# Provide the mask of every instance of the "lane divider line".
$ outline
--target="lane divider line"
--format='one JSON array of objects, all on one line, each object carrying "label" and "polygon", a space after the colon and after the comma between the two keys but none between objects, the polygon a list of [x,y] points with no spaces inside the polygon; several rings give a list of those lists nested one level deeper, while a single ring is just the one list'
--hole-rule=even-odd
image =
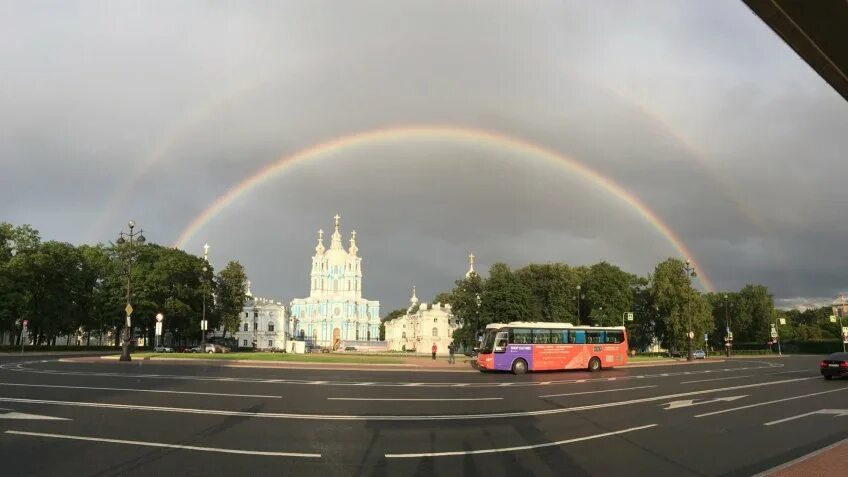
[{"label": "lane divider line", "polygon": [[502,400],[502,397],[463,398],[364,398],[342,397],[328,397],[327,400],[350,401],[419,401],[423,402],[432,401],[436,402],[447,401],[481,401]]},{"label": "lane divider line", "polygon": [[81,386],[59,385],[35,384],[13,383],[0,382],[0,386],[31,387],[48,388],[71,389],[97,390],[135,392],[158,393],[175,394],[200,395],[226,397],[268,398],[273,399],[281,399],[283,396],[273,395],[232,394],[224,393],[200,392],[165,390],[158,390],[131,388],[121,388],[101,387]]},{"label": "lane divider line", "polygon": [[7,434],[73,440],[99,442],[130,445],[163,448],[230,454],[235,454],[257,456],[290,457],[313,458],[320,458],[322,454],[287,452],[259,451],[255,451],[183,445],[141,441],[124,440],[120,439],[99,438],[75,435],[68,435],[58,434],[8,430],[4,432]]},{"label": "lane divider line", "polygon": [[[279,413],[167,407],[90,402],[48,400],[0,397],[0,402],[10,402],[79,407],[168,412],[192,414],[218,415],[263,418],[310,420],[382,421],[408,421],[489,419],[549,415],[598,409],[665,400],[689,396],[797,382],[821,378],[794,378],[784,380],[694,391],[607,403],[531,411],[521,411],[497,413],[475,414],[419,415],[338,415]],[[848,390],[847,388],[834,391]]]},{"label": "lane divider line", "polygon": [[689,384],[696,383],[709,382],[721,380],[733,379],[737,379],[749,377],[754,376],[752,375],[744,375],[742,376],[735,376],[718,378],[706,379],[702,380],[686,381],[679,383],[682,384]]},{"label": "lane divider line", "polygon": [[619,391],[628,390],[651,388],[657,387],[657,385],[650,385],[646,386],[642,386],[632,387],[620,388],[605,390],[591,391],[570,393],[542,395],[538,397],[540,398],[558,397],[565,396],[569,396],[589,394],[604,393]]},{"label": "lane divider line", "polygon": [[[756,407],[794,400],[841,391],[848,391],[848,388],[841,388],[825,391],[795,396],[769,401],[733,408],[717,411],[701,414],[694,416],[697,418],[720,414]],[[820,379],[818,376],[813,378],[801,378],[804,379]]]},{"label": "lane divider line", "polygon": [[499,453],[511,452],[563,445],[618,435],[640,430],[656,427],[656,423],[647,425],[635,427],[599,434],[545,443],[531,445],[463,451],[436,452],[424,453],[392,454],[385,454],[385,458],[411,458],[434,457],[456,456]]}]

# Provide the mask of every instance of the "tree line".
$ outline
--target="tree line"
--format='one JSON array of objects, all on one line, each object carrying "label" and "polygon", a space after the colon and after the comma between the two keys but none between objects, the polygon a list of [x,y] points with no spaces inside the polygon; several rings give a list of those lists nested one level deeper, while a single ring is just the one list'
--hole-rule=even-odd
[{"label": "tree line", "polygon": [[[653,272],[646,277],[629,273],[610,263],[602,262],[589,266],[572,266],[561,263],[531,264],[515,270],[502,263],[493,264],[486,279],[476,273],[457,281],[451,291],[437,294],[432,301],[450,303],[454,314],[464,325],[454,333],[454,342],[469,345],[475,342],[475,331],[483,330],[488,323],[518,321],[569,322],[574,324],[608,326],[626,326],[632,347],[644,349],[655,343],[666,349],[685,351],[688,343],[687,333],[691,329],[695,336],[693,344],[697,349],[706,345],[717,350],[724,349],[727,326],[732,330],[734,343],[767,343],[770,339],[771,323],[777,326],[781,340],[831,340],[839,338],[839,326],[829,321],[830,308],[802,312],[795,310],[785,311],[775,309],[773,297],[765,285],[749,284],[734,292],[716,293],[702,293],[692,286],[692,277],[686,272],[684,262],[673,257],[658,263]],[[388,316],[395,318],[406,311],[396,309]],[[626,320],[626,313],[633,313],[633,321]],[[787,319],[782,325],[780,318]]]},{"label": "tree line", "polygon": [[9,331],[19,345],[22,320],[28,320],[29,339],[36,345],[56,345],[57,336],[66,337],[66,344],[75,337],[87,345],[95,337],[116,345],[126,315],[128,275],[132,284],[129,300],[132,306],[133,327],[137,334],[152,339],[156,314],[164,314],[164,331],[172,333],[177,343],[186,343],[199,338],[204,296],[206,300],[206,315],[211,330],[223,324],[225,333],[235,331],[239,323],[245,296],[245,270],[238,261],[231,261],[217,274],[206,260],[183,251],[154,244],[115,243],[77,246],[59,241],[42,241],[39,232],[28,225],[16,226],[0,221],[0,330]]}]

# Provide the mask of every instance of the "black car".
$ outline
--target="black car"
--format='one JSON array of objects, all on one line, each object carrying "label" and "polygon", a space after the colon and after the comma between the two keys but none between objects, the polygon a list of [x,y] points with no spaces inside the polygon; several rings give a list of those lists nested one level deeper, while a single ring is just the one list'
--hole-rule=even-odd
[{"label": "black car", "polygon": [[820,364],[820,369],[821,373],[824,377],[824,379],[829,380],[835,377],[839,377],[848,376],[848,353],[844,352],[837,352],[826,357]]}]

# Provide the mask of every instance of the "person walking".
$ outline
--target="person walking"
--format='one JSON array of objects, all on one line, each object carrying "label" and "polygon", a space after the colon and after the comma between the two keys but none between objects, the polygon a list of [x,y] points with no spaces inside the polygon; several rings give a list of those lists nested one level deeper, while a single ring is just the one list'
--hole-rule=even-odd
[{"label": "person walking", "polygon": [[432,359],[434,360],[436,359],[437,347],[436,343],[433,343],[432,348]]},{"label": "person walking", "polygon": [[455,364],[455,346],[452,342],[448,345],[449,355],[449,364]]}]

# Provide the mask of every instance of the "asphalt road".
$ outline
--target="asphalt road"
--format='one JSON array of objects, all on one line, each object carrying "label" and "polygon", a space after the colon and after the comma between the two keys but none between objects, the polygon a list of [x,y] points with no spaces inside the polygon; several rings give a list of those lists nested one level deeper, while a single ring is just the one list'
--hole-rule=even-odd
[{"label": "asphalt road", "polygon": [[790,357],[609,370],[594,374],[583,371],[516,376],[505,374],[231,368],[187,363],[167,364],[105,362],[93,364],[60,362],[56,357],[0,356],[0,455],[4,475],[25,476],[84,475],[546,475],[663,475],[686,476],[752,475],[848,437],[848,380],[825,381],[818,375],[818,357]]}]

